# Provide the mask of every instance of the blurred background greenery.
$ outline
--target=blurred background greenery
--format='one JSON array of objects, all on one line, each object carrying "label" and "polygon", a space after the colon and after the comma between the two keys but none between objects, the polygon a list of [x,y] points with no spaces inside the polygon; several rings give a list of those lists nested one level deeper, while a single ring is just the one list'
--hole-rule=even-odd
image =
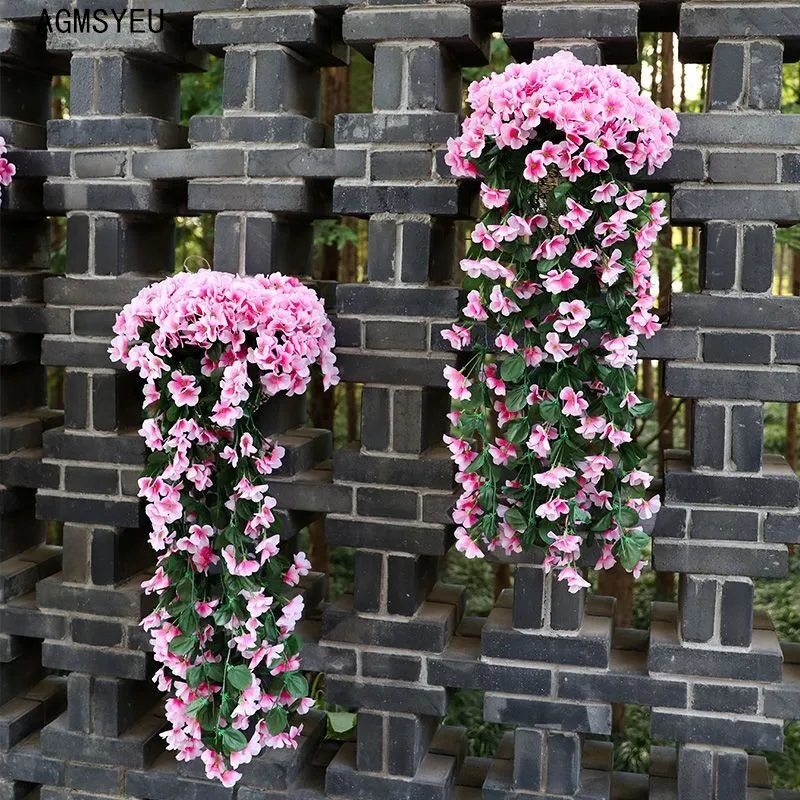
[{"label": "blurred background greenery", "polygon": [[[651,33],[640,36],[640,61],[626,69],[660,105],[696,113],[704,109],[707,66],[679,64],[675,35]],[[315,220],[313,278],[346,282],[365,281],[367,253],[367,220],[338,217]],[[638,436],[649,452],[647,467],[658,475],[662,470],[664,449],[687,446],[687,432],[691,424],[691,407],[661,393],[660,365],[646,361],[639,364],[640,392],[656,400],[657,409]],[[656,250],[660,310],[667,310],[671,293],[699,290],[699,228],[677,227],[662,231]],[[674,575],[648,572],[634,585],[629,576],[616,570],[601,575],[596,589],[617,598],[617,625],[647,629],[652,600],[675,600]],[[513,572],[482,561],[468,561],[453,549],[442,564],[442,581],[467,587],[467,615],[487,616],[498,592],[512,585]],[[323,69],[323,117],[330,126],[336,113],[371,111],[372,66],[355,51],[349,69]],[[336,448],[359,438],[361,387],[350,383],[324,395],[317,384],[309,395],[309,422],[332,430]],[[790,575],[785,580],[757,581],[757,603],[770,613],[780,640],[800,642],[800,555],[792,551]],[[615,715],[614,745],[616,769],[646,773],[649,763],[649,709],[629,705]],[[446,723],[466,727],[471,755],[493,755],[505,727],[482,721],[482,692],[462,690],[453,692]],[[207,71],[181,77],[181,121],[185,124],[195,115],[219,115],[222,111],[223,59],[210,57]],[[177,218],[174,271],[197,268],[213,262],[214,214]],[[302,534],[316,568],[328,573],[328,600],[352,590],[353,552],[346,548],[327,548],[323,523],[317,523]],[[797,404],[765,404],[765,447],[768,452],[782,454],[797,471]],[[800,226],[780,230],[775,265],[775,294],[800,294]],[[800,789],[800,724],[786,725],[786,746],[783,754],[767,754],[776,787]],[[463,70],[463,90],[473,80],[502,69],[512,60],[504,41],[496,34],[491,43],[491,65]],[[784,71],[783,113],[800,113],[800,64],[786,64]],[[66,261],[65,218],[52,218],[52,272],[63,273]],[[52,117],[69,116],[69,77],[53,79]],[[61,408],[62,370],[50,369],[50,406]],[[471,225],[459,222],[460,240],[465,241]],[[50,541],[59,541],[59,530],[54,526]]]}]

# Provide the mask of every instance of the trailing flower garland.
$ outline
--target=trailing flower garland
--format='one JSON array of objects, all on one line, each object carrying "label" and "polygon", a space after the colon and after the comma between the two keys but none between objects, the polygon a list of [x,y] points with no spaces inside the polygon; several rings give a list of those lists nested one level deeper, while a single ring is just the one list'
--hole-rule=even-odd
[{"label": "trailing flower garland", "polygon": [[[14,164],[10,162],[4,157],[7,152],[6,140],[0,135],[0,187],[5,187],[9,186],[16,172],[16,168]],[[2,197],[2,191],[0,188],[0,197]]]},{"label": "trailing flower garland", "polygon": [[235,770],[265,748],[295,747],[303,725],[290,725],[289,713],[305,714],[313,704],[299,666],[300,642],[292,632],[303,611],[303,597],[293,589],[311,566],[302,551],[289,562],[279,554],[279,536],[273,510],[276,504],[262,479],[279,467],[285,450],[260,434],[253,414],[265,399],[280,392],[300,395],[310,382],[312,366],[320,366],[325,389],[337,383],[333,329],[316,294],[294,278],[280,275],[243,277],[205,270],[179,274],[145,288],[118,314],[109,354],[145,380],[143,405],[149,414],[140,431],[151,454],[139,485],[153,529],[149,541],[159,555],[154,576],[143,584],[146,592],[158,594],[157,608],[140,623],[150,632],[155,658],[162,666],[154,678],[160,690],[170,692],[165,713],[173,728],[162,735],[179,760],[202,758],[207,775],[230,787],[242,776]]},{"label": "trailing flower garland", "polygon": [[467,302],[459,323],[441,333],[454,349],[472,351],[462,369],[444,369],[451,395],[461,405],[448,415],[455,433],[446,437],[463,491],[453,511],[458,549],[471,559],[499,547],[508,555],[537,546],[545,549],[544,569],[555,569],[573,593],[589,585],[577,567],[582,548],[599,541],[596,569],[610,569],[617,561],[638,576],[649,539],[638,523],[657,512],[660,498],[644,499],[653,477],[639,468],[646,451],[631,439],[635,420],[649,413],[653,404],[636,396],[637,338],[652,336],[660,327],[655,314],[650,260],[658,232],[666,222],[664,201],[648,202],[645,191],[633,191],[625,178],[647,166],[650,173],[668,160],[679,122],[671,110],[661,109],[640,93],[637,83],[614,67],[585,65],[565,51],[529,64],[517,64],[470,85],[467,99],[473,112],[464,120],[461,135],[448,141],[447,163],[456,177],[481,178],[480,198],[486,210],[470,236],[473,243],[463,261]]}]

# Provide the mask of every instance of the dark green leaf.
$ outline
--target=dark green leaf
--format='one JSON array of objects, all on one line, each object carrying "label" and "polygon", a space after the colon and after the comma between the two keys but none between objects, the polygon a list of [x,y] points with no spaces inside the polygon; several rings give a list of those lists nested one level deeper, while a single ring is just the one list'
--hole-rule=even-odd
[{"label": "dark green leaf", "polygon": [[295,698],[300,698],[308,695],[308,684],[304,676],[298,672],[285,673],[285,689]]},{"label": "dark green leaf", "polygon": [[527,404],[527,396],[529,392],[528,387],[523,385],[517,387],[507,394],[506,399],[506,406],[509,411],[519,411],[525,408]]},{"label": "dark green leaf", "polygon": [[530,425],[526,419],[517,419],[510,422],[506,429],[505,438],[509,441],[516,443],[524,441],[528,436],[530,429]]},{"label": "dark green leaf", "polygon": [[653,411],[654,405],[653,400],[644,400],[630,408],[630,413],[635,417],[643,417],[648,415]]},{"label": "dark green leaf", "polygon": [[625,570],[631,571],[642,558],[649,542],[649,537],[642,530],[629,532],[623,535],[618,542],[614,552]]},{"label": "dark green leaf", "polygon": [[221,728],[219,734],[223,744],[230,752],[241,750],[247,746],[247,740],[244,734],[239,730],[231,727]]},{"label": "dark green leaf", "polygon": [[562,182],[557,186],[553,189],[553,195],[556,199],[561,200],[568,194],[573,187],[573,184],[569,182]]},{"label": "dark green leaf", "polygon": [[184,634],[177,637],[169,642],[169,650],[176,655],[187,655],[194,648],[196,641],[195,637],[190,634]]},{"label": "dark green leaf", "polygon": [[349,712],[329,712],[327,714],[327,720],[329,728],[335,733],[340,734],[348,733],[356,727],[357,721],[357,715]]},{"label": "dark green leaf", "polygon": [[484,463],[486,459],[486,453],[485,451],[477,455],[470,463],[465,471],[468,473],[473,473],[478,471]]},{"label": "dark green leaf", "polygon": [[539,410],[543,419],[550,423],[557,423],[561,417],[561,404],[556,400],[546,400],[539,403]]},{"label": "dark green leaf", "polygon": [[619,516],[619,524],[625,528],[629,528],[638,524],[639,520],[639,516],[636,510],[628,506],[624,506],[621,510]]},{"label": "dark green leaf", "polygon": [[279,706],[276,706],[271,709],[266,718],[267,728],[272,735],[275,735],[284,731],[287,724],[287,713],[283,707]]},{"label": "dark green leaf", "polygon": [[199,684],[203,682],[204,677],[204,668],[202,664],[197,666],[194,666],[188,669],[187,674],[187,679],[188,685],[192,688],[196,688]]},{"label": "dark green leaf", "polygon": [[187,713],[193,716],[197,717],[198,712],[208,703],[208,698],[204,697],[198,697],[188,705],[186,709]]},{"label": "dark green leaf", "polygon": [[239,690],[243,690],[251,685],[252,681],[252,674],[249,668],[245,665],[239,665],[235,666],[229,666],[226,672],[226,679],[229,684]]},{"label": "dark green leaf", "polygon": [[507,510],[505,514],[505,518],[506,523],[516,530],[521,532],[525,530],[527,526],[527,520],[520,510],[512,507]]},{"label": "dark green leaf", "polygon": [[503,381],[510,382],[515,382],[519,380],[524,373],[525,367],[525,362],[521,354],[515,354],[503,361],[500,372]]}]

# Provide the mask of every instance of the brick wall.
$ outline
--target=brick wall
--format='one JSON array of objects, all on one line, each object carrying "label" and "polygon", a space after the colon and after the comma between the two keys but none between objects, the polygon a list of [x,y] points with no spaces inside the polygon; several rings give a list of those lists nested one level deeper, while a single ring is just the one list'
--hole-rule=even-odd
[{"label": "brick wall", "polygon": [[[753,578],[785,576],[788,544],[800,544],[800,483],[783,461],[763,454],[763,402],[800,402],[800,298],[771,296],[776,225],[800,221],[800,117],[779,114],[781,66],[800,54],[800,3],[651,0],[357,4],[331,0],[173,0],[136,4],[166,9],[163,32],[130,36],[36,32],[41,2],[0,0],[0,132],[14,145],[18,173],[0,212],[0,798],[292,798],[504,799],[572,797],[588,800],[761,800],[799,796],[771,792],[760,750],[781,750],[784,721],[800,718],[800,646],[779,642],[767,617],[753,608]],[[665,502],[655,528],[654,566],[679,573],[679,604],[654,603],[649,631],[615,630],[611,599],[568,595],[531,561],[516,566],[514,589],[502,593],[487,620],[464,617],[465,589],[437,582],[440,562],[451,546],[452,467],[440,442],[448,400],[441,372],[456,357],[444,348],[438,333],[457,313],[455,220],[474,216],[475,188],[451,180],[442,159],[444,141],[459,128],[461,68],[485,63],[490,33],[500,31],[519,60],[567,47],[594,64],[634,62],[640,31],[678,31],[682,60],[710,64],[707,113],[684,115],[673,161],[642,185],[672,190],[672,224],[701,226],[701,293],[675,296],[668,325],[647,347],[646,356],[666,361],[666,390],[694,402],[691,451],[666,453]],[[178,764],[163,749],[161,703],[149,680],[153,661],[137,622],[151,602],[138,587],[151,561],[135,484],[143,461],[138,386],[106,360],[114,313],[144,285],[172,269],[175,215],[216,213],[214,268],[237,272],[308,272],[313,218],[337,213],[369,218],[367,283],[320,287],[336,320],[343,381],[364,383],[361,439],[331,453],[329,433],[302,427],[302,408],[290,401],[270,404],[263,423],[287,446],[286,468],[271,484],[285,517],[287,546],[309,520],[326,513],[329,543],[355,548],[354,594],[322,608],[322,575],[305,586],[311,614],[302,624],[306,668],[326,672],[329,701],[359,709],[357,741],[326,744],[321,716],[311,715],[298,751],[269,751],[253,761],[236,792],[206,782],[196,764]],[[612,702],[652,707],[652,736],[671,744],[654,748],[649,777],[613,773],[609,744],[591,737],[611,732]],[[340,115],[327,131],[319,115],[320,68],[346,66],[353,47],[375,62],[372,112]],[[515,725],[492,759],[466,758],[463,731],[440,725],[453,688],[483,689],[485,720]],[[205,68],[206,52],[225,56],[223,113],[179,125],[179,73]],[[67,275],[50,276],[48,215],[67,217]],[[52,74],[71,75],[70,118],[48,121]],[[64,414],[45,409],[45,367],[66,367]],[[46,520],[64,522],[63,548],[44,545]]]}]

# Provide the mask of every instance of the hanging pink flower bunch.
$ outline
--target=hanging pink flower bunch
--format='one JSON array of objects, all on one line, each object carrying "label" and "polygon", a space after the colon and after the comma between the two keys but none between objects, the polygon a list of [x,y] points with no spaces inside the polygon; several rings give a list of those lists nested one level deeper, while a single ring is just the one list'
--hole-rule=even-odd
[{"label": "hanging pink flower bunch", "polygon": [[303,612],[303,599],[295,588],[311,567],[302,551],[289,560],[279,554],[280,539],[266,477],[280,466],[284,450],[260,434],[253,414],[265,399],[280,392],[302,394],[311,380],[311,367],[319,366],[326,389],[338,382],[332,325],[315,293],[294,278],[280,275],[245,277],[205,270],[179,274],[145,288],[118,314],[109,354],[145,380],[143,406],[149,414],[140,431],[151,454],[139,486],[152,527],[150,542],[158,554],[156,574],[142,586],[159,597],[157,608],[140,623],[151,632],[155,658],[162,666],[154,677],[160,690],[169,692],[165,713],[172,729],[162,735],[179,760],[202,758],[207,776],[231,787],[242,776],[235,770],[265,748],[295,747],[303,726],[290,723],[289,713],[305,714],[313,704],[298,659],[300,644],[293,631]]},{"label": "hanging pink flower bunch", "polygon": [[458,407],[448,415],[455,431],[444,439],[458,468],[456,479],[463,491],[453,512],[458,550],[473,558],[500,547],[508,555],[536,546],[545,549],[545,569],[554,569],[574,593],[589,585],[577,566],[583,549],[596,544],[596,569],[610,569],[619,561],[629,572],[640,573],[649,539],[639,524],[659,510],[659,497],[644,498],[653,477],[639,468],[646,453],[633,437],[636,419],[649,413],[653,405],[635,394],[638,337],[650,338],[660,327],[652,309],[655,301],[650,262],[659,231],[666,223],[664,201],[649,201],[645,191],[633,191],[626,178],[646,166],[650,172],[667,162],[678,127],[676,115],[642,95],[637,83],[614,67],[588,66],[564,51],[528,64],[517,64],[472,84],[467,97],[473,112],[464,120],[461,135],[449,140],[446,160],[454,175],[481,179],[480,196],[485,212],[471,234],[472,244],[464,261],[466,302],[460,322],[441,333],[453,348],[471,353],[461,370],[447,366],[445,376]]},{"label": "hanging pink flower bunch", "polygon": [[[0,187],[5,187],[9,186],[16,172],[16,167],[4,157],[7,152],[6,140],[0,135]],[[2,195],[2,191],[0,188],[0,198]]]}]

